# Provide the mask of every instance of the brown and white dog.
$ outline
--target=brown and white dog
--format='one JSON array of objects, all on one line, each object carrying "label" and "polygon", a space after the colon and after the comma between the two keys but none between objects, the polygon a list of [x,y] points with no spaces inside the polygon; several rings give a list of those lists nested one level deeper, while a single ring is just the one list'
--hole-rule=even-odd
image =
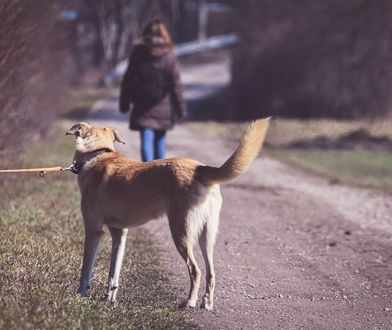
[{"label": "brown and white dog", "polygon": [[218,227],[222,199],[218,183],[230,180],[246,171],[259,152],[265,138],[270,118],[254,121],[248,128],[236,150],[228,160],[219,168],[207,166],[195,160],[183,158],[175,158],[156,160],[145,163],[129,159],[114,151],[114,141],[125,143],[115,129],[97,127],[83,122],[74,125],[67,133],[76,137],[76,149],[74,157],[74,170],[78,175],[78,181],[81,193],[81,208],[84,221],[85,237],[83,263],[78,293],[85,295],[91,280],[99,242],[103,232],[103,225],[107,226],[112,237],[112,249],[108,285],[108,301],[115,301],[119,283],[119,279],[128,228],[139,225],[166,214],[168,218],[173,239],[178,251],[187,264],[190,277],[190,290],[187,300],[183,303],[183,307],[195,307],[199,288],[201,273],[193,254],[194,243],[199,242],[206,266],[206,290],[200,307],[209,310],[213,308],[215,277],[213,262],[213,250]]}]

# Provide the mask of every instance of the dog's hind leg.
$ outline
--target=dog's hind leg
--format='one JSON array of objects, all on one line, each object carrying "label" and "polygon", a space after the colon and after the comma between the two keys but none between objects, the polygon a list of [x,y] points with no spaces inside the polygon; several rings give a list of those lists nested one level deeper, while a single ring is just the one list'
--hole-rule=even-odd
[{"label": "dog's hind leg", "polygon": [[201,272],[193,254],[193,242],[190,242],[188,237],[182,237],[184,238],[179,240],[175,243],[180,254],[183,258],[186,263],[188,269],[190,280],[190,290],[188,295],[188,299],[181,304],[181,307],[195,307],[198,298],[198,294],[200,283]]},{"label": "dog's hind leg", "polygon": [[216,237],[218,229],[220,212],[222,203],[222,199],[220,194],[219,189],[211,192],[209,200],[209,205],[207,219],[199,238],[199,244],[201,249],[205,264],[206,274],[206,290],[200,307],[209,310],[213,310],[213,304],[215,284],[215,274],[213,260],[213,253],[215,242]]},{"label": "dog's hind leg", "polygon": [[94,266],[97,254],[97,252],[100,240],[103,234],[102,228],[98,229],[92,230],[86,230],[85,236],[84,249],[83,262],[80,281],[80,285],[78,290],[78,294],[85,295],[87,290],[89,289],[93,271]]},{"label": "dog's hind leg", "polygon": [[125,248],[128,229],[121,229],[108,226],[112,239],[112,249],[110,266],[108,284],[108,288],[107,297],[108,301],[114,302],[116,299],[117,292],[119,284],[119,280],[120,274],[124,253]]},{"label": "dog's hind leg", "polygon": [[193,253],[194,238],[187,228],[186,224],[183,222],[187,220],[178,221],[179,218],[169,215],[170,228],[171,230],[173,239],[177,249],[182,257],[186,263],[188,269],[190,280],[190,289],[188,299],[181,304],[181,308],[190,307],[195,307],[196,305],[200,283],[201,272],[198,266]]},{"label": "dog's hind leg", "polygon": [[200,307],[208,310],[212,310],[213,306],[213,302],[215,285],[215,274],[213,262],[213,252],[219,219],[218,218],[210,221],[206,224],[200,236],[199,241],[200,246],[203,256],[205,264],[206,272],[206,290]]}]

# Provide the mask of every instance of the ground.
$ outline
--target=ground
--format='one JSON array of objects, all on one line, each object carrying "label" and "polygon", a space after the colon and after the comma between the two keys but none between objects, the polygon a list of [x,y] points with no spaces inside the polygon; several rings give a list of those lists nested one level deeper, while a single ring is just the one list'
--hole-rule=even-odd
[{"label": "ground", "polygon": [[[215,253],[217,280],[215,307],[213,313],[197,309],[183,312],[186,319],[206,329],[230,329],[271,328],[296,329],[300,328],[323,329],[388,329],[392,327],[392,220],[391,216],[392,196],[371,190],[348,187],[327,179],[317,177],[262,156],[255,161],[248,173],[222,186],[223,206]],[[183,156],[196,159],[209,165],[218,166],[226,160],[233,150],[222,135],[205,134],[192,129],[186,124],[178,126],[168,134],[168,156]],[[186,267],[172,243],[166,219],[161,219],[145,225],[162,258],[163,271],[168,273],[175,295],[181,298],[186,296],[188,288],[188,277]],[[118,149],[132,158],[139,159],[139,135],[128,130],[127,116],[118,114],[116,91],[97,103],[90,115],[89,121],[118,128],[128,143]],[[121,283],[124,287],[130,279],[123,275]],[[121,286],[119,292],[119,304],[123,300]],[[203,270],[202,260],[199,253],[197,257]],[[204,71],[193,68],[195,73]]]}]

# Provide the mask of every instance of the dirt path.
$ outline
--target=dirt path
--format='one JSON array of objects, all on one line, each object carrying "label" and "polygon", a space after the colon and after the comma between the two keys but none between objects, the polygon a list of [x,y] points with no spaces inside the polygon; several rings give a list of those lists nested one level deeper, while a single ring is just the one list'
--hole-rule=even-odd
[{"label": "dirt path", "polygon": [[[211,313],[197,310],[183,312],[199,325],[208,329],[299,329],[391,329],[392,323],[392,197],[361,189],[356,189],[334,184],[291,168],[276,161],[262,157],[257,160],[247,174],[222,187],[224,202],[215,253],[217,280],[215,310]],[[233,151],[218,137],[206,136],[192,131],[184,124],[168,134],[168,156],[180,155],[197,159],[210,165],[220,165]],[[152,221],[146,226],[156,238],[157,244],[161,251],[166,271],[170,273],[178,293],[179,300],[186,296],[188,285],[187,271],[172,242],[166,220]],[[91,121],[117,127],[130,143],[119,150],[139,159],[138,149],[139,137],[128,130],[126,117],[117,113],[117,95],[114,93],[96,105],[91,114]],[[197,258],[203,270],[202,259],[199,253]]]}]

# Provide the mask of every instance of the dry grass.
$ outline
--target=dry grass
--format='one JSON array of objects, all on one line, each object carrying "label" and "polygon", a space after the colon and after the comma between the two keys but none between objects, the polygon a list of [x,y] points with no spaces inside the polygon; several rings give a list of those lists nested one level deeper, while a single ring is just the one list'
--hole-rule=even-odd
[{"label": "dry grass", "polygon": [[359,129],[366,129],[371,135],[378,136],[387,136],[392,138],[392,120],[381,120],[369,121],[363,120],[357,121],[339,120],[329,120],[325,119],[313,120],[307,120],[277,119],[271,121],[271,125],[268,136],[267,142],[273,145],[279,145],[286,144],[301,139],[313,139],[319,136],[325,136],[329,138],[336,138],[340,136]]},{"label": "dry grass", "polygon": [[110,90],[109,88],[84,88],[80,89],[74,89],[70,92],[70,96],[67,105],[68,112],[65,115],[66,118],[71,119],[82,119],[86,118],[87,113],[88,113],[95,102],[105,96]]},{"label": "dry grass", "polygon": [[327,177],[334,181],[341,182],[345,184],[382,190],[392,194],[392,155],[386,152],[382,152],[357,150],[327,150],[311,149],[307,150],[278,148],[279,146],[288,144],[297,140],[311,140],[320,136],[324,136],[330,139],[334,139],[359,129],[364,129],[368,131],[370,135],[379,137],[384,136],[392,139],[392,120],[358,121],[314,120],[305,121],[295,120],[285,120],[279,119],[272,122],[267,141],[272,148],[266,153],[270,156],[280,159],[280,160],[310,172]]},{"label": "dry grass", "polygon": [[[184,313],[177,310],[178,298],[170,286],[167,276],[161,269],[159,255],[146,230],[141,229],[131,230],[128,239],[119,294],[119,302],[114,305],[102,300],[106,289],[106,279],[109,262],[110,240],[107,234],[103,240],[93,280],[91,298],[81,298],[76,295],[82,258],[83,236],[83,226],[79,208],[80,198],[75,178],[71,173],[50,174],[42,179],[31,175],[1,186],[0,215],[0,329],[74,329],[78,328],[95,329],[113,328],[148,329],[196,328],[184,320]],[[23,162],[32,166],[70,163],[74,141],[62,135],[64,131],[61,127],[59,137],[50,143],[35,150],[37,154],[45,156],[36,160],[34,151],[26,154]]]},{"label": "dry grass", "polygon": [[392,155],[384,153],[380,153],[367,151],[339,150],[316,150],[284,149],[273,149],[267,151],[267,155],[309,172],[329,178],[333,181],[360,187],[373,188],[392,193]]}]

